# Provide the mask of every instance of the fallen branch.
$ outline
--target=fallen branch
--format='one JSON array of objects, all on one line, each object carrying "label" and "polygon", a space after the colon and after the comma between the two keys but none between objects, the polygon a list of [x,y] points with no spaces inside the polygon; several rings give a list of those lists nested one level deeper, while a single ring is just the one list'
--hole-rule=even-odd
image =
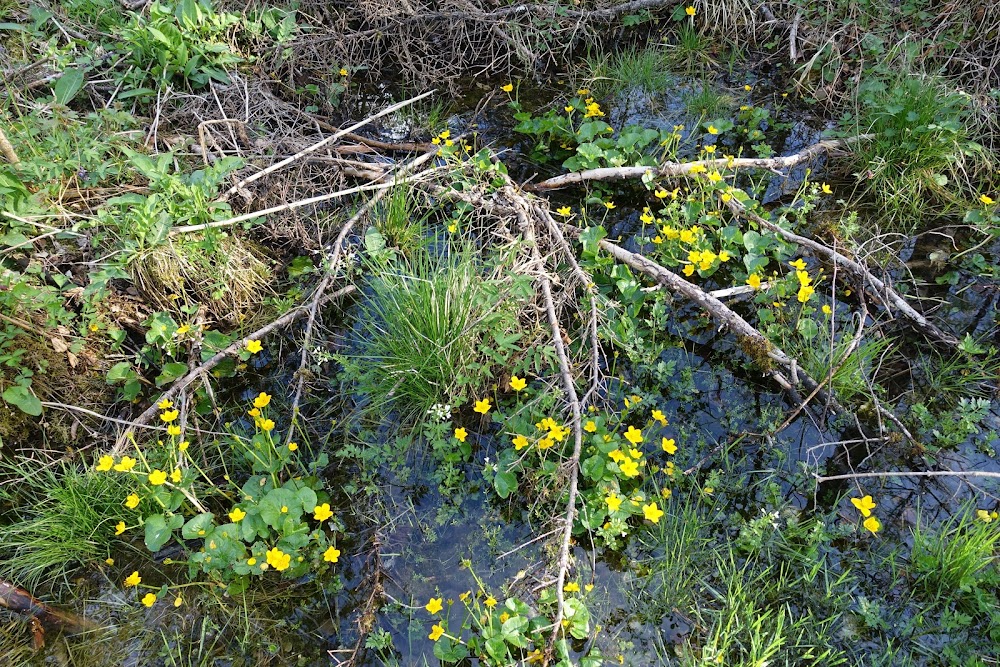
[{"label": "fallen branch", "polygon": [[[249,341],[262,338],[273,331],[289,324],[310,312],[310,306],[303,304],[287,312],[274,321],[233,343],[173,383],[170,388],[155,401],[141,415],[131,422],[129,427],[118,437],[111,453],[116,456],[122,454],[133,436],[135,428],[146,425],[155,417],[159,410],[157,403],[164,400],[173,400],[187,386],[227,358],[244,349]],[[356,288],[351,284],[325,297],[322,302],[328,302],[354,292]]]},{"label": "fallen branch", "polygon": [[511,184],[503,189],[510,201],[522,203],[516,209],[519,224],[535,261],[539,266],[539,282],[557,356],[563,388],[572,411],[572,427],[574,438],[574,449],[566,465],[569,469],[569,490],[557,565],[558,571],[555,584],[557,601],[557,607],[553,630],[548,650],[551,655],[565,616],[564,586],[569,565],[570,549],[578,489],[578,476],[577,471],[582,450],[582,409],[575,386],[570,363],[563,340],[563,336],[556,312],[549,279],[544,269],[544,265],[535,234],[530,205],[515,191]]},{"label": "fallen branch", "polygon": [[913,326],[934,341],[953,348],[958,348],[960,341],[954,336],[943,331],[918,312],[897,292],[890,286],[876,277],[863,265],[820,243],[786,230],[756,213],[746,209],[734,198],[729,201],[730,208],[736,215],[744,215],[761,226],[780,235],[786,240],[808,249],[857,276],[862,283],[865,292],[882,305],[891,313],[894,309],[904,316]]},{"label": "fallen branch", "polygon": [[390,106],[371,116],[313,144],[292,156],[278,162],[240,181],[225,192],[221,199],[225,200],[245,186],[263,177],[280,169],[305,156],[370,123],[375,120],[412,104],[433,94],[435,91],[431,90]]},{"label": "fallen branch", "polygon": [[978,471],[898,471],[894,472],[883,472],[855,473],[826,476],[816,474],[812,475],[818,484],[830,481],[864,478],[914,477],[982,477],[1000,479],[1000,472]]},{"label": "fallen branch", "polygon": [[[847,412],[831,393],[822,389],[821,385],[805,373],[797,361],[772,344],[766,337],[739,315],[714,296],[646,257],[629,251],[605,239],[600,241],[600,248],[612,255],[615,259],[648,276],[672,292],[683,296],[692,301],[716,321],[720,328],[732,331],[740,341],[740,346],[753,360],[793,397],[793,403],[800,404],[804,402],[795,392],[793,383],[772,365],[772,361],[787,370],[791,377],[817,396],[837,413]],[[566,225],[567,232],[579,236],[580,229]]]},{"label": "fallen branch", "polygon": [[[27,590],[0,579],[0,606],[20,614],[26,615],[41,622],[46,628],[57,629],[73,634],[95,629],[99,626],[93,621],[68,612],[55,609],[34,597]],[[44,638],[44,630],[40,635]],[[36,629],[36,643],[38,633]]]},{"label": "fallen branch", "polygon": [[762,158],[745,158],[701,160],[683,163],[668,162],[656,167],[613,167],[593,169],[565,174],[536,183],[524,186],[525,190],[536,192],[552,190],[590,181],[600,181],[674,177],[690,175],[693,170],[729,170],[747,168],[774,170],[788,169],[809,161],[823,153],[845,148],[860,141],[872,138],[874,134],[864,134],[849,138],[825,140],[812,145],[793,155],[766,159]]}]

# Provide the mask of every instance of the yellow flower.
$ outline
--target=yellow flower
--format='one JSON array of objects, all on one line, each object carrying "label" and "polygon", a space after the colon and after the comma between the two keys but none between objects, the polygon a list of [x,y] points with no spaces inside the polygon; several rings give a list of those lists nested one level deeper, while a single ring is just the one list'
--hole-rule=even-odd
[{"label": "yellow flower", "polygon": [[168,400],[169,399],[165,399],[157,403],[157,407],[162,410],[166,410],[172,407],[173,405],[172,401]]},{"label": "yellow flower", "polygon": [[802,303],[807,303],[813,294],[814,294],[815,290],[813,287],[807,285],[803,285],[799,290],[797,294],[797,300]]},{"label": "yellow flower", "polygon": [[704,146],[704,151],[709,154],[713,154],[716,150],[716,146],[714,145],[708,145]]},{"label": "yellow flower", "polygon": [[114,458],[109,455],[102,455],[99,459],[99,461],[95,469],[98,471],[102,472],[111,470],[114,465]]},{"label": "yellow flower", "polygon": [[168,423],[176,419],[179,415],[179,411],[175,409],[176,410],[171,410],[165,411],[161,413],[160,417],[163,422]]},{"label": "yellow flower", "polygon": [[250,416],[254,418],[260,417],[261,413],[261,411],[257,408],[251,408],[253,409],[247,411],[248,416]]},{"label": "yellow flower", "polygon": [[434,624],[430,633],[428,636],[432,641],[437,641],[443,636],[445,632],[443,626],[440,624]]},{"label": "yellow flower", "polygon": [[654,195],[658,198],[663,199],[667,197],[668,196],[668,192],[663,189],[657,189],[654,193]]},{"label": "yellow flower", "polygon": [[189,442],[187,441],[182,441],[182,442],[178,444],[178,447],[179,451],[183,452],[187,450],[189,446]]},{"label": "yellow flower", "polygon": [[664,512],[659,509],[655,501],[642,507],[644,516],[648,520],[655,524],[658,523],[659,519],[663,516]]},{"label": "yellow flower", "polygon": [[270,419],[264,419],[259,421],[259,426],[263,431],[268,432],[274,429],[275,425],[274,421]]},{"label": "yellow flower", "polygon": [[712,495],[714,492],[714,487],[706,486],[708,487],[704,487],[703,492],[707,495]]},{"label": "yellow flower", "polygon": [[833,193],[831,187],[831,186],[826,183],[822,183],[821,188],[822,193],[829,195]]},{"label": "yellow flower", "polygon": [[233,523],[237,523],[246,517],[246,512],[240,508],[236,506],[232,511],[228,513],[228,516]]},{"label": "yellow flower", "polygon": [[253,402],[254,408],[263,408],[268,406],[271,400],[271,396],[264,392],[260,392],[257,397],[254,398]]},{"label": "yellow flower", "polygon": [[116,524],[115,531],[115,536],[120,535],[124,533],[127,529],[126,525],[124,521],[120,521]]},{"label": "yellow flower", "polygon": [[181,326],[176,330],[175,335],[182,336],[190,331],[190,326],[186,324]]},{"label": "yellow flower", "polygon": [[983,204],[988,206],[994,204],[994,200],[990,197],[985,194],[982,194],[979,198],[979,199]]},{"label": "yellow flower", "polygon": [[694,175],[707,172],[707,168],[703,165],[699,164],[694,164],[689,167],[688,172]]},{"label": "yellow flower", "polygon": [[828,316],[832,314],[832,310],[830,306],[828,304],[824,304],[821,309],[824,314]]},{"label": "yellow flower", "polygon": [[710,173],[708,177],[711,182],[715,183],[724,179],[717,170]]},{"label": "yellow flower", "polygon": [[747,278],[746,283],[750,286],[755,290],[760,289],[761,285],[761,279],[758,274],[754,273]]},{"label": "yellow flower", "polygon": [[148,608],[152,607],[155,602],[156,602],[157,598],[156,594],[150,592],[145,595],[141,600],[142,604]]},{"label": "yellow flower", "polygon": [[807,286],[811,284],[812,280],[807,271],[801,270],[796,270],[796,276],[801,286]]},{"label": "yellow flower", "polygon": [[689,16],[693,17],[696,13],[696,11],[695,7],[691,6],[687,6],[685,9],[685,13]]},{"label": "yellow flower", "polygon": [[113,558],[110,557],[105,560],[106,564],[113,567],[115,562]]},{"label": "yellow flower", "polygon": [[582,88],[577,91],[577,95],[584,96],[589,95],[591,91],[590,90],[585,88]]},{"label": "yellow flower", "polygon": [[544,437],[539,440],[537,444],[539,449],[542,450],[550,448],[553,446],[555,441],[549,437]]},{"label": "yellow flower", "polygon": [[525,447],[528,446],[529,442],[525,436],[521,435],[517,435],[513,440],[513,444],[515,448],[515,450],[519,451]]},{"label": "yellow flower", "polygon": [[137,570],[136,570],[124,580],[124,587],[132,587],[136,586],[140,583],[142,579]]},{"label": "yellow flower", "polygon": [[604,202],[604,206],[609,210],[614,209],[616,206],[613,201],[607,201],[609,202]]},{"label": "yellow flower", "polygon": [[715,126],[710,124],[707,128],[708,133],[714,135],[718,134],[718,129],[714,127]]},{"label": "yellow flower", "polygon": [[726,251],[724,250],[719,253],[718,257],[720,261],[720,262],[724,263],[730,260],[732,256]]},{"label": "yellow flower", "polygon": [[987,523],[993,522],[993,517],[991,516],[989,511],[982,509],[977,509],[976,513],[977,513],[978,518]]},{"label": "yellow flower", "polygon": [[879,520],[875,516],[871,516],[864,520],[863,525],[866,529],[875,534],[881,529],[881,524]]},{"label": "yellow flower", "polygon": [[682,272],[684,273],[684,275],[689,277],[693,275],[695,268],[693,264],[686,264]]},{"label": "yellow flower", "polygon": [[630,425],[624,436],[628,441],[634,445],[640,444],[643,440],[641,430],[635,429],[635,427]]},{"label": "yellow flower", "polygon": [[449,233],[455,233],[457,230],[457,222],[453,222],[448,226],[447,230],[448,229]]},{"label": "yellow flower", "polygon": [[246,344],[246,350],[252,354],[255,354],[261,352],[262,348],[261,340],[249,340]]},{"label": "yellow flower", "polygon": [[626,477],[630,478],[638,476],[639,472],[637,463],[631,459],[627,459],[618,464],[621,471]]},{"label": "yellow flower", "polygon": [[323,554],[324,561],[332,563],[337,563],[342,552],[331,545]]},{"label": "yellow flower", "polygon": [[668,422],[664,415],[662,411],[658,409],[654,409],[652,412],[652,418],[663,426],[667,426]]},{"label": "yellow flower", "polygon": [[346,68],[342,68],[339,70],[339,74],[342,76],[346,76],[348,75],[348,71]]},{"label": "yellow flower", "polygon": [[140,499],[138,495],[134,493],[128,495],[124,503],[127,508],[132,509],[136,508],[140,504]]},{"label": "yellow flower", "polygon": [[150,484],[156,486],[161,485],[165,483],[167,478],[167,474],[163,471],[157,469],[148,474],[148,480]]},{"label": "yellow flower", "polygon": [[288,446],[289,451],[292,452],[297,451],[298,447],[299,447],[298,443],[294,442],[290,442]]},{"label": "yellow flower", "polygon": [[484,602],[485,606],[492,609],[497,605],[497,601],[491,593]]},{"label": "yellow flower", "polygon": [[247,564],[248,566],[252,566],[256,565],[257,561],[255,557],[251,557],[247,559]]},{"label": "yellow flower", "polygon": [[851,502],[865,518],[871,516],[871,510],[877,506],[877,505],[869,494],[861,498],[851,498]]},{"label": "yellow flower", "polygon": [[576,582],[568,582],[564,587],[564,591],[568,593],[573,592],[580,592],[580,585]]},{"label": "yellow flower", "polygon": [[502,86],[501,89],[504,92],[511,92],[513,89],[513,84],[509,83]]},{"label": "yellow flower", "polygon": [[522,378],[512,375],[510,381],[510,386],[513,390],[518,392],[522,390],[526,387],[526,379]]},{"label": "yellow flower", "polygon": [[677,450],[677,447],[674,439],[669,439],[665,437],[661,439],[661,446],[663,451],[671,455],[675,454]]},{"label": "yellow flower", "polygon": [[137,461],[133,458],[128,456],[123,456],[120,462],[113,467],[113,469],[120,472],[124,472],[129,471],[135,467]]},{"label": "yellow flower", "polygon": [[672,495],[672,491],[668,488],[663,488],[660,493],[661,497],[665,500],[669,500],[670,499]]},{"label": "yellow flower", "polygon": [[794,261],[789,263],[792,267],[799,271],[807,269],[805,262],[802,258],[798,258],[798,259]]},{"label": "yellow flower", "polygon": [[290,554],[286,554],[276,547],[274,547],[266,552],[266,558],[267,564],[273,567],[278,571],[282,571],[288,568],[290,564]]},{"label": "yellow flower", "polygon": [[615,493],[612,493],[605,498],[605,499],[609,509],[609,512],[613,512],[618,511],[622,502],[622,498],[618,497]]},{"label": "yellow flower", "polygon": [[468,434],[467,430],[463,427],[459,427],[454,430],[454,437],[461,442],[465,442]]},{"label": "yellow flower", "polygon": [[426,611],[431,614],[435,614],[441,611],[443,607],[442,598],[433,598],[433,596],[425,606]]},{"label": "yellow flower", "polygon": [[484,399],[475,401],[474,411],[483,415],[486,415],[492,407],[489,397]]},{"label": "yellow flower", "polygon": [[168,435],[173,436],[179,436],[181,432],[181,429],[179,425],[169,425],[167,429]]},{"label": "yellow flower", "polygon": [[557,209],[556,211],[559,215],[563,216],[567,216],[571,215],[571,208],[568,206],[564,206]]},{"label": "yellow flower", "polygon": [[324,504],[318,505],[314,508],[314,519],[318,521],[325,521],[334,515],[328,503],[322,503]]},{"label": "yellow flower", "polygon": [[182,596],[178,595],[175,599],[172,605],[176,608],[182,606],[183,602]]}]

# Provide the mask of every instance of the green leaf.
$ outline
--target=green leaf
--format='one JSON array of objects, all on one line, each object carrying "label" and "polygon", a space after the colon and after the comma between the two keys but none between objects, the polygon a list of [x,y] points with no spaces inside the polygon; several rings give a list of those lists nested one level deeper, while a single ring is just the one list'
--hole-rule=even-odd
[{"label": "green leaf", "polygon": [[517,488],[517,478],[515,474],[511,472],[498,472],[494,477],[494,487],[498,495],[504,499],[508,498]]},{"label": "green leaf", "polygon": [[443,637],[434,644],[433,654],[443,663],[459,662],[468,657],[469,653],[468,649],[465,645],[457,643],[447,637]]},{"label": "green leaf", "polygon": [[206,537],[210,532],[210,528],[213,528],[214,514],[209,512],[197,515],[184,524],[182,531],[183,538],[188,540]]},{"label": "green leaf", "polygon": [[5,390],[2,395],[3,400],[9,404],[17,407],[23,412],[31,416],[39,417],[42,413],[42,406],[41,402],[31,391],[28,385],[14,385]]},{"label": "green leaf", "polygon": [[79,93],[83,86],[85,81],[85,75],[82,69],[67,69],[55,83],[53,90],[55,102],[63,105],[67,104]]},{"label": "green leaf", "polygon": [[583,246],[583,251],[585,255],[597,255],[599,244],[607,235],[606,230],[601,226],[587,227],[580,235],[580,240]]},{"label": "green leaf", "polygon": [[577,135],[580,141],[585,142],[591,141],[600,134],[613,133],[613,128],[603,121],[590,121],[582,124],[577,132]]},{"label": "green leaf", "polygon": [[155,379],[156,386],[160,387],[176,379],[184,376],[188,371],[188,366],[180,362],[170,362],[163,366],[160,374]]},{"label": "green leaf", "polygon": [[150,551],[155,553],[161,549],[172,537],[172,531],[162,514],[157,514],[145,518],[145,544]]},{"label": "green leaf", "polygon": [[116,364],[109,370],[106,376],[106,382],[109,384],[113,384],[119,382],[123,382],[129,379],[135,374],[131,362],[124,361]]},{"label": "green leaf", "polygon": [[803,318],[798,321],[797,328],[798,331],[801,336],[808,341],[811,341],[818,333],[818,327],[814,320],[806,318]]}]

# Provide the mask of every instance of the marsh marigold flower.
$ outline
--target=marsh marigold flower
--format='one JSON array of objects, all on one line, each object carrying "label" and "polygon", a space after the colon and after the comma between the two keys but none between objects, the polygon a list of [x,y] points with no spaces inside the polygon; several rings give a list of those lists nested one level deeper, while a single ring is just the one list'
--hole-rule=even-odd
[{"label": "marsh marigold flower", "polygon": [[126,525],[124,521],[120,521],[116,524],[115,531],[116,536],[123,534],[127,530]]},{"label": "marsh marigold flower", "polygon": [[872,533],[875,534],[881,529],[881,524],[879,520],[874,516],[870,516],[863,521],[863,526]]},{"label": "marsh marigold flower", "polygon": [[149,484],[156,486],[161,485],[165,483],[167,478],[167,474],[163,471],[156,469],[149,473],[147,477]]},{"label": "marsh marigold flower", "polygon": [[324,561],[332,563],[337,563],[342,552],[331,545],[323,554]]},{"label": "marsh marigold flower", "polygon": [[255,408],[263,408],[268,406],[271,400],[271,396],[264,392],[260,392],[257,397],[253,398],[253,404]]},{"label": "marsh marigold flower", "polygon": [[237,523],[246,517],[246,512],[240,508],[236,506],[232,511],[228,513],[228,516],[233,523]]},{"label": "marsh marigold flower", "polygon": [[512,375],[510,381],[510,386],[514,391],[518,392],[522,390],[526,387],[526,379],[522,378]]},{"label": "marsh marigold flower", "polygon": [[468,434],[467,430],[463,427],[459,427],[454,430],[454,437],[461,442],[465,442]]},{"label": "marsh marigold flower", "polygon": [[696,12],[696,10],[694,6],[686,6],[685,11],[686,15],[691,17],[695,16]]},{"label": "marsh marigold flower", "polygon": [[148,608],[152,607],[156,603],[157,597],[154,593],[150,592],[145,595],[141,600],[142,604]]},{"label": "marsh marigold flower", "polygon": [[875,508],[877,505],[873,500],[871,495],[866,495],[861,498],[851,498],[851,502],[865,518],[871,516],[871,510]]},{"label": "marsh marigold flower", "polygon": [[486,415],[490,410],[492,406],[489,398],[484,399],[476,401],[474,407],[474,411],[483,415]]},{"label": "marsh marigold flower", "polygon": [[431,614],[435,614],[441,611],[443,607],[442,598],[433,598],[433,596],[425,606],[426,611]]},{"label": "marsh marigold flower", "polygon": [[333,513],[328,503],[324,503],[320,505],[317,505],[314,509],[314,519],[318,521],[325,521],[332,517]]},{"label": "marsh marigold flower", "polygon": [[124,503],[127,508],[132,509],[136,508],[140,504],[140,499],[138,495],[134,493],[128,495]]},{"label": "marsh marigold flower", "polygon": [[655,501],[642,507],[645,518],[655,524],[658,523],[659,519],[663,516],[664,512],[659,509]]},{"label": "marsh marigold flower", "polygon": [[274,547],[266,552],[266,562],[277,571],[282,571],[288,568],[290,564],[290,554],[286,554],[278,548]]},{"label": "marsh marigold flower", "polygon": [[502,86],[501,89],[504,92],[512,92],[513,88],[513,84],[509,83]]},{"label": "marsh marigold flower", "polygon": [[100,457],[95,469],[101,472],[110,471],[114,465],[114,458],[109,455],[104,455]]},{"label": "marsh marigold flower", "polygon": [[246,344],[246,350],[252,354],[255,354],[261,352],[262,348],[261,340],[249,340]]},{"label": "marsh marigold flower", "polygon": [[114,466],[113,468],[115,471],[124,472],[132,470],[136,464],[136,460],[133,458],[128,456],[124,456],[119,463]]},{"label": "marsh marigold flower", "polygon": [[443,636],[445,632],[443,626],[440,624],[434,624],[430,633],[428,636],[432,641],[437,641]]},{"label": "marsh marigold flower", "polygon": [[124,580],[124,587],[132,587],[136,586],[140,583],[142,579],[137,570],[136,570]]},{"label": "marsh marigold flower", "polygon": [[642,432],[634,427],[630,425],[628,429],[624,435],[625,439],[634,445],[642,443],[643,439]]}]

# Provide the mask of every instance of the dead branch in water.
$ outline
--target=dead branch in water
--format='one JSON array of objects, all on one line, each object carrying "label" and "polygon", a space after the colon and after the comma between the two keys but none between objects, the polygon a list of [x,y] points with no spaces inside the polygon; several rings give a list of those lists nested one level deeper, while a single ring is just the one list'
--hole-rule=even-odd
[{"label": "dead branch in water", "polygon": [[44,641],[44,633],[46,629],[58,630],[73,634],[93,630],[98,627],[97,623],[89,619],[51,607],[33,596],[27,590],[0,579],[0,606],[13,612],[25,615],[40,622],[42,628],[34,627],[37,649],[39,640]]},{"label": "dead branch in water", "polygon": [[709,170],[730,170],[744,168],[762,169],[776,171],[789,169],[813,159],[821,154],[845,148],[860,141],[872,138],[875,135],[865,134],[843,139],[825,140],[812,145],[793,155],[766,159],[762,158],[746,158],[699,160],[684,163],[668,162],[656,167],[613,167],[592,169],[560,175],[535,184],[526,185],[524,189],[535,192],[552,190],[591,181],[625,180],[642,178],[648,175],[657,178],[675,177],[692,175],[692,169],[696,173],[702,169]]}]

